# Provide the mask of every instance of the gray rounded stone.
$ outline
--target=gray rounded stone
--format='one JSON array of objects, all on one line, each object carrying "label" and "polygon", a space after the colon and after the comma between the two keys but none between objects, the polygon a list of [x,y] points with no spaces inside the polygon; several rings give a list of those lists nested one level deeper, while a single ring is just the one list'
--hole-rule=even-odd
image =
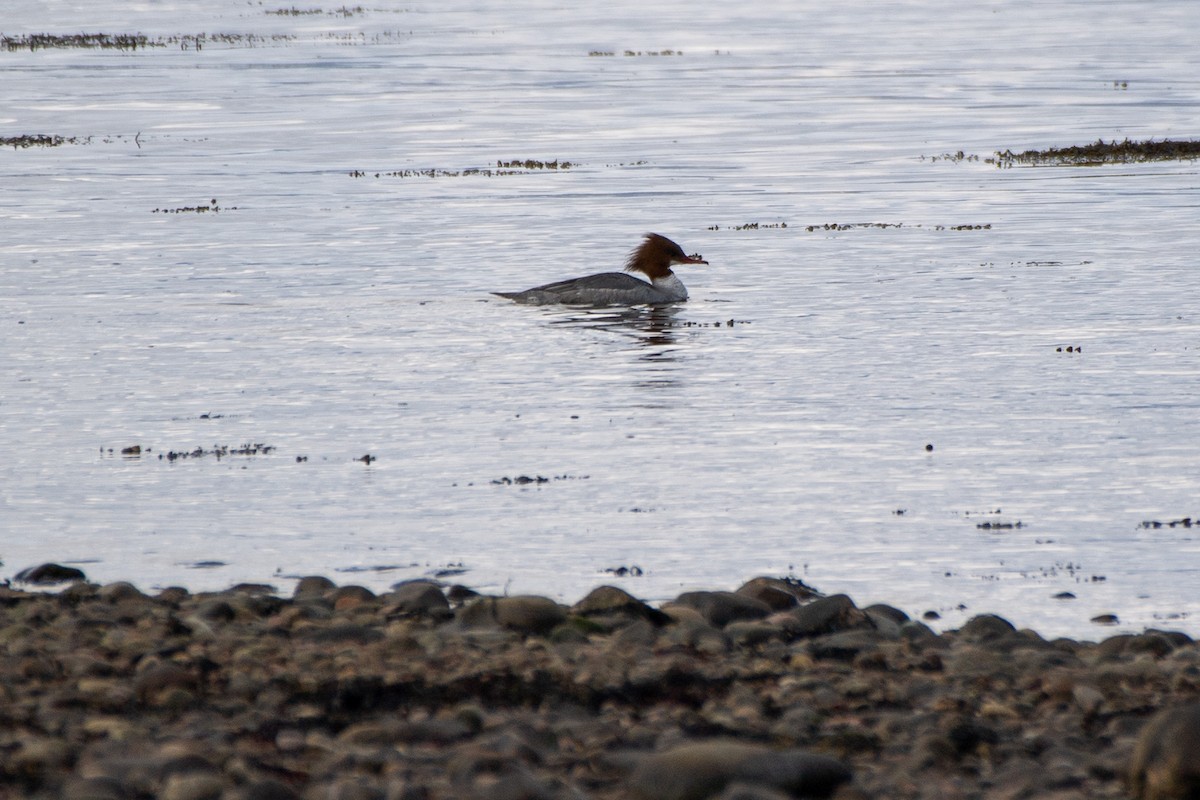
[{"label": "gray rounded stone", "polygon": [[703,800],[721,792],[731,785],[741,784],[766,788],[804,797],[826,797],[851,777],[849,769],[837,759],[800,750],[773,750],[767,746],[724,739],[715,739],[688,743],[647,757],[634,769],[629,780],[629,787],[634,796],[646,800]]}]

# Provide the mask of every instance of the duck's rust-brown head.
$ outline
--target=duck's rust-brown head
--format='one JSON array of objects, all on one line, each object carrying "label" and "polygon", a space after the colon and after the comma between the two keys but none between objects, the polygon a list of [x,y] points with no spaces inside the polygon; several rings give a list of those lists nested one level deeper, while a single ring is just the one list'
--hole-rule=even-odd
[{"label": "duck's rust-brown head", "polygon": [[646,275],[652,280],[663,278],[671,274],[671,264],[708,264],[699,254],[688,256],[677,243],[656,233],[647,233],[642,242],[630,255],[625,267],[627,272],[640,272]]}]

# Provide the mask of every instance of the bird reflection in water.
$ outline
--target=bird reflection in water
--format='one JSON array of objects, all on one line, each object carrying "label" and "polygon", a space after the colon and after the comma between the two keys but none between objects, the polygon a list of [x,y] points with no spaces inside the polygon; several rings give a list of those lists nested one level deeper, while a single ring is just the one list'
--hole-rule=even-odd
[{"label": "bird reflection in water", "polygon": [[554,314],[551,324],[581,327],[607,332],[633,339],[638,348],[636,360],[648,365],[648,372],[642,372],[636,384],[643,387],[660,388],[677,385],[679,376],[677,370],[680,359],[676,346],[678,342],[677,329],[680,325],[679,318],[682,309],[679,305],[665,304],[648,306],[577,307],[561,310]]},{"label": "bird reflection in water", "polygon": [[[633,338],[642,346],[653,348],[668,347],[676,343],[676,320],[680,312],[680,306],[668,304],[647,306],[575,307],[555,315],[550,324],[582,327],[607,331]],[[655,361],[662,356],[650,356]]]}]

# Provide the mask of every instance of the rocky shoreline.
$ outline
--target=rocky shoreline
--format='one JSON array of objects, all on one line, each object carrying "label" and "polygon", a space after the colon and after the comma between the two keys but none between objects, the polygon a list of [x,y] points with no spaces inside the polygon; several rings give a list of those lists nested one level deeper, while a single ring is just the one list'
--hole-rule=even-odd
[{"label": "rocky shoreline", "polygon": [[599,587],[570,608],[543,597],[483,597],[463,587],[414,580],[381,594],[314,577],[302,579],[289,599],[256,584],[197,595],[174,587],[149,596],[127,582],[99,586],[79,580],[56,594],[0,586],[0,798],[217,800],[413,800],[478,797],[493,800],[603,798],[769,800],[791,797],[880,798],[1166,798],[1200,796],[1200,660],[1200,647],[1184,633],[1160,631],[1115,636],[1098,643],[1045,639],[993,615],[976,616],[957,630],[938,634],[888,605],[860,609],[845,595],[823,596],[797,581],[759,577],[734,592],[689,592],[656,609],[613,587]]}]

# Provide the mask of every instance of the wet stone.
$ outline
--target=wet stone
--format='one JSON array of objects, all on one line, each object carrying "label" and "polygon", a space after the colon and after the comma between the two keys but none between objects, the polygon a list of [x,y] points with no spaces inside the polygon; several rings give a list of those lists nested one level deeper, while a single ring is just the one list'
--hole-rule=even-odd
[{"label": "wet stone", "polygon": [[231,592],[250,595],[273,595],[276,591],[275,587],[269,584],[248,582],[244,582],[235,585],[230,588]]},{"label": "wet stone", "polygon": [[97,594],[100,599],[110,603],[117,603],[125,601],[134,601],[147,599],[145,595],[131,583],[125,582],[117,582],[100,587]]},{"label": "wet stone", "polygon": [[1129,788],[1136,800],[1177,800],[1200,797],[1200,759],[1196,758],[1200,750],[1200,703],[1179,708],[1167,709],[1154,716],[1139,735],[1130,763],[1128,773]]},{"label": "wet stone", "polygon": [[196,616],[203,620],[210,622],[227,622],[235,619],[237,615],[233,605],[222,599],[211,599],[203,602],[196,611]]},{"label": "wet stone", "polygon": [[765,602],[775,610],[784,610],[820,597],[821,593],[794,578],[757,577],[748,581],[735,591],[740,594]]},{"label": "wet stone", "polygon": [[807,641],[808,652],[815,658],[851,662],[862,653],[876,649],[882,638],[877,632],[865,631],[847,631],[815,637]]},{"label": "wet stone", "polygon": [[883,604],[874,604],[863,609],[864,613],[874,620],[883,619],[889,620],[899,627],[910,621],[910,617],[903,611],[895,607]]},{"label": "wet stone", "polygon": [[215,775],[198,773],[172,774],[165,782],[159,800],[220,800],[225,787],[225,782]]},{"label": "wet stone", "polygon": [[299,796],[296,791],[283,782],[273,779],[264,779],[253,783],[233,795],[240,800],[299,800]]},{"label": "wet stone", "polygon": [[450,604],[440,586],[430,581],[414,581],[395,585],[386,597],[391,603],[389,610],[389,615],[401,615],[450,617]]},{"label": "wet stone", "polygon": [[814,636],[863,627],[872,627],[868,617],[856,607],[851,599],[845,595],[835,595],[818,599],[787,613],[782,619],[783,627],[792,638]]},{"label": "wet stone", "polygon": [[306,633],[304,637],[313,642],[331,644],[350,643],[363,645],[382,640],[385,636],[382,630],[368,626],[350,623],[342,623],[314,629]]},{"label": "wet stone", "polygon": [[114,778],[106,777],[92,777],[90,778],[73,778],[67,781],[63,787],[59,796],[63,800],[125,800],[128,794],[120,782]]},{"label": "wet stone", "polygon": [[388,796],[384,789],[374,785],[368,780],[362,777],[342,780],[331,786],[323,796],[329,800],[388,800]]},{"label": "wet stone", "polygon": [[359,607],[376,599],[376,595],[367,588],[357,585],[342,586],[332,592],[332,597],[335,609],[341,611]]},{"label": "wet stone", "polygon": [[1016,628],[1009,622],[1001,617],[990,614],[984,614],[971,618],[959,631],[960,635],[969,640],[979,642],[996,640],[1016,632]]},{"label": "wet stone", "polygon": [[711,624],[719,628],[723,627],[734,621],[761,619],[772,613],[772,607],[763,601],[733,592],[705,591],[695,591],[680,594],[673,603],[695,609]]},{"label": "wet stone", "polygon": [[293,593],[293,598],[298,599],[316,597],[323,597],[337,588],[334,582],[324,576],[310,576],[299,579]]},{"label": "wet stone", "polygon": [[181,697],[172,693],[176,690],[191,693],[197,688],[197,679],[194,674],[180,666],[170,663],[163,663],[146,669],[138,674],[133,684],[134,691],[139,702],[149,705],[162,705],[172,701],[178,701]]},{"label": "wet stone", "polygon": [[779,627],[765,622],[751,621],[753,622],[732,622],[723,629],[724,634],[733,642],[743,646],[754,646],[782,638],[783,633]]},{"label": "wet stone", "polygon": [[643,619],[657,625],[665,624],[668,620],[665,614],[643,602],[622,589],[611,586],[600,586],[590,592],[571,608],[571,613],[591,619],[599,619],[609,623],[613,627]]},{"label": "wet stone", "polygon": [[826,797],[851,778],[849,770],[840,760],[799,750],[773,750],[767,746],[724,739],[685,743],[673,749],[647,756],[630,776],[629,787],[634,796],[648,800],[701,800],[719,793],[732,784],[743,784],[786,792],[795,796]]},{"label": "wet stone", "polygon": [[53,563],[45,563],[38,566],[22,570],[14,576],[14,580],[19,583],[26,583],[38,585],[52,585],[77,581],[85,581],[86,577],[83,571],[73,567],[69,567]]},{"label": "wet stone", "polygon": [[483,597],[464,607],[457,616],[464,627],[496,626],[525,634],[546,634],[567,619],[566,609],[548,598],[533,596],[513,596],[509,597]]},{"label": "wet stone", "polygon": [[[665,604],[658,625],[625,592],[603,587],[570,610],[545,597],[477,598],[453,619],[438,586],[415,584],[410,599],[442,609],[440,615],[404,614],[394,591],[355,605],[335,612],[332,589],[298,600],[238,591],[144,597],[126,587],[76,583],[73,597],[0,588],[0,792],[13,786],[14,797],[165,797],[174,800],[284,796],[437,800],[454,797],[622,800],[629,797],[778,799],[836,793],[838,800],[939,797],[1174,798],[1193,792],[1190,755],[1200,750],[1199,711],[1183,713],[1181,703],[1200,696],[1200,647],[1184,634],[1155,630],[1096,643],[1053,640],[984,617],[942,635],[879,606],[860,611],[847,597],[834,596],[718,628],[693,605]],[[1175,710],[1147,725],[1151,709]]]}]

